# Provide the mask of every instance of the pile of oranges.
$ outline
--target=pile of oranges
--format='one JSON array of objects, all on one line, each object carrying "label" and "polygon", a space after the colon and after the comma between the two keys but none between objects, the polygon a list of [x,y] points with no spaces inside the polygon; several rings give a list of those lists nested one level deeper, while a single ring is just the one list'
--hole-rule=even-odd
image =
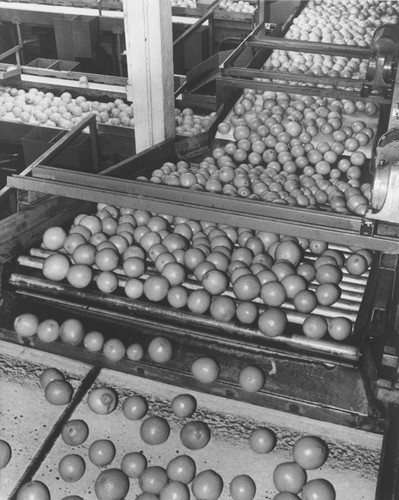
[{"label": "pile of oranges", "polygon": [[[195,395],[182,393],[167,402],[169,415],[157,415],[159,408],[152,404],[141,393],[121,395],[112,387],[97,385],[88,392],[83,403],[93,413],[98,416],[103,427],[108,415],[114,412],[123,420],[135,421],[139,424],[129,440],[134,445],[120,453],[112,437],[95,439],[92,426],[82,419],[73,418],[64,423],[59,435],[62,440],[62,455],[58,463],[49,469],[49,478],[54,468],[58,471],[59,479],[71,486],[83,479],[87,488],[89,468],[96,471],[92,486],[97,500],[124,500],[131,489],[138,487],[141,492],[136,498],[143,500],[189,500],[192,494],[196,500],[217,500],[227,488],[233,500],[253,500],[260,488],[252,476],[236,471],[228,485],[224,479],[210,464],[204,468],[198,464],[196,452],[204,448],[218,437],[213,422],[208,423],[197,418],[205,413],[198,405]],[[322,498],[326,500],[334,500],[336,493],[331,482],[321,477],[308,478],[308,472],[320,469],[326,461],[329,453],[328,444],[318,436],[302,435],[295,440],[288,456],[290,460],[278,464],[273,470],[273,483],[278,492],[274,499],[294,498],[301,492],[304,499]],[[248,429],[246,446],[260,458],[272,452],[278,443],[278,434],[268,426],[255,426]],[[147,451],[170,440],[172,431],[178,434],[176,455],[165,464],[153,464],[145,451],[139,451],[143,444],[149,445]],[[17,500],[50,500],[50,490],[43,481],[34,480],[22,485],[17,494]],[[63,375],[57,368],[46,368],[39,379],[43,388],[65,379]],[[168,416],[177,422],[178,429],[172,429]],[[65,404],[70,401],[55,402],[46,396],[47,401],[53,404]],[[81,496],[69,496],[64,499],[81,500]],[[121,458],[117,462],[117,450]]]},{"label": "pile of oranges", "polygon": [[[92,215],[80,214],[68,230],[58,227],[50,227],[43,235],[42,245],[44,249],[43,274],[48,280],[65,281],[77,288],[95,287],[105,294],[124,294],[128,299],[149,301],[184,311],[195,320],[195,315],[210,315],[216,322],[235,322],[271,337],[284,334],[288,319],[302,326],[303,333],[313,339],[326,336],[341,341],[351,335],[353,317],[340,307],[341,293],[346,293],[345,281],[351,276],[363,276],[365,281],[373,255],[368,250],[329,248],[328,243],[281,235],[261,230],[254,230],[164,215],[155,215],[140,209],[131,209],[99,204],[97,212]],[[326,313],[330,307],[337,312],[332,315]]]},{"label": "pile of oranges", "polygon": [[371,187],[367,158],[363,148],[369,145],[374,135],[373,129],[367,125],[367,118],[376,116],[379,108],[372,102],[367,103],[292,95],[282,92],[266,91],[260,94],[252,89],[245,89],[242,98],[237,102],[228,118],[217,126],[222,136],[233,139],[214,148],[211,153],[199,163],[191,164],[186,161],[167,162],[147,176],[139,176],[136,180],[173,186],[288,206],[325,209],[344,214],[352,213],[363,216],[366,212],[371,198]]},{"label": "pile of oranges", "polygon": [[[397,2],[381,2],[377,0],[360,1],[356,0],[341,1],[331,0],[311,0],[294,20],[285,37],[294,40],[365,47],[370,46],[375,30],[385,24],[394,24],[398,22],[399,11]],[[338,78],[365,77],[369,61],[356,58],[280,50],[275,50],[265,65],[265,69],[273,69],[294,74],[323,75]]]}]

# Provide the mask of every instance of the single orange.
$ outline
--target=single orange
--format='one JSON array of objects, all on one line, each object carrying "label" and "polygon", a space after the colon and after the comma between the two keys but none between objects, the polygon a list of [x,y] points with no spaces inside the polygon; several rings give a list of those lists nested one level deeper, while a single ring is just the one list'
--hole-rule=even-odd
[{"label": "single orange", "polygon": [[325,318],[319,315],[310,314],[305,320],[302,326],[302,330],[305,336],[312,339],[320,339],[324,337],[327,332],[327,322]]},{"label": "single orange", "polygon": [[287,293],[282,283],[275,281],[271,281],[264,284],[261,288],[260,295],[264,303],[268,306],[274,307],[278,307],[282,305],[287,299]]},{"label": "single orange", "polygon": [[276,308],[269,308],[260,314],[258,320],[258,327],[261,332],[265,335],[271,337],[279,336],[283,334],[287,323],[287,318],[283,310]]},{"label": "single orange", "polygon": [[213,319],[224,322],[229,322],[235,317],[236,305],[234,299],[230,297],[221,295],[219,296],[214,296],[211,303],[210,308],[210,313]]}]

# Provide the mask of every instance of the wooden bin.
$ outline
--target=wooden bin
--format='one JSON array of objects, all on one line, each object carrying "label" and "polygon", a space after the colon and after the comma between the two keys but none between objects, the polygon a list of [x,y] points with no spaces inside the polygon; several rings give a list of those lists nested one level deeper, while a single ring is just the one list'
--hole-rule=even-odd
[{"label": "wooden bin", "polygon": [[[89,134],[80,134],[72,143],[63,149],[51,162],[52,166],[61,167],[76,170],[85,170],[92,162],[92,157],[90,139]],[[55,129],[43,127],[35,127],[27,134],[22,138],[22,142],[25,160],[25,164],[29,165],[51,147],[55,141],[59,140],[65,132],[64,130]]]},{"label": "wooden bin", "polygon": [[53,19],[54,30],[55,34],[56,43],[58,58],[66,60],[73,60],[75,57],[75,50],[73,41],[72,28],[72,20],[76,15],[65,14],[61,14]]},{"label": "wooden bin", "polygon": [[90,58],[94,55],[98,41],[99,29],[99,22],[98,17],[78,15],[71,20],[72,28],[72,33],[75,57],[82,58]]}]

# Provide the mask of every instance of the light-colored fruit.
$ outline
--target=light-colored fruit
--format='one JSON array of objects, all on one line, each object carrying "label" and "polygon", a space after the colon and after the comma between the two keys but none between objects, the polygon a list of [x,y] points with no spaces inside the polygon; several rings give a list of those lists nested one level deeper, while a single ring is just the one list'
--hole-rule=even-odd
[{"label": "light-colored fruit", "polygon": [[15,332],[19,335],[23,337],[29,337],[34,336],[37,332],[39,324],[39,321],[37,316],[33,314],[29,313],[24,313],[17,316],[14,321],[14,326]]},{"label": "light-colored fruit", "polygon": [[43,267],[43,275],[48,279],[54,281],[61,281],[65,279],[69,271],[71,265],[70,261],[66,255],[56,253],[47,257],[44,262]]},{"label": "light-colored fruit", "polygon": [[119,469],[113,468],[102,471],[97,478],[94,485],[95,493],[98,499],[99,500],[123,500],[127,495],[130,486],[128,477]]},{"label": "light-colored fruit", "polygon": [[202,357],[195,359],[191,366],[191,371],[195,379],[200,382],[205,383],[211,383],[217,380],[219,376],[220,372],[220,367],[216,360],[212,358],[208,357]]},{"label": "light-colored fruit", "polygon": [[90,409],[95,413],[101,415],[105,415],[111,413],[115,408],[117,404],[118,398],[116,391],[114,389],[106,387],[99,387],[92,390],[89,394],[87,399],[87,403]]},{"label": "light-colored fruit", "polygon": [[66,405],[71,401],[73,393],[73,388],[71,384],[65,380],[51,380],[47,385],[45,389],[45,397],[48,402],[54,405]]}]

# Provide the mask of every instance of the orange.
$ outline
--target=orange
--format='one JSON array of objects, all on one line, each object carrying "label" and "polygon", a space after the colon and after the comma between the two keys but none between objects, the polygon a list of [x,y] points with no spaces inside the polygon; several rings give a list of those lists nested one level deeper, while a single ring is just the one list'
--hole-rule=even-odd
[{"label": "orange", "polygon": [[321,265],[317,268],[316,275],[316,279],[320,284],[327,283],[332,283],[339,284],[342,279],[342,271],[335,265],[327,264],[323,264],[325,265]]},{"label": "orange", "polygon": [[89,448],[88,453],[89,458],[91,462],[99,467],[103,467],[110,464],[113,460],[115,458],[116,450],[115,446],[112,441],[105,439],[98,439],[100,440],[93,441]]},{"label": "orange", "polygon": [[144,291],[144,285],[142,281],[136,278],[131,278],[125,282],[125,292],[126,296],[132,299],[137,299],[141,297],[143,295]]},{"label": "orange", "polygon": [[299,275],[295,274],[291,274],[284,277],[281,281],[281,283],[285,289],[288,299],[292,299],[299,293],[297,292],[303,291],[307,289],[307,282],[305,278]]},{"label": "orange", "polygon": [[210,357],[201,357],[194,360],[191,366],[191,372],[195,379],[200,382],[205,383],[211,383],[217,380],[219,376],[220,372],[220,367],[217,361]]},{"label": "orange", "polygon": [[97,352],[101,351],[104,343],[104,336],[101,332],[95,331],[94,330],[89,332],[84,336],[83,342],[86,349],[93,352]]},{"label": "orange", "polygon": [[281,260],[277,261],[272,265],[271,270],[277,277],[280,282],[284,277],[288,275],[295,274],[296,272],[295,268],[291,262],[284,260]]},{"label": "orange", "polygon": [[68,422],[63,426],[61,435],[64,442],[66,444],[69,446],[77,446],[85,442],[89,434],[89,428],[85,421],[76,419]]},{"label": "orange", "polygon": [[257,236],[262,242],[265,250],[268,251],[269,247],[274,243],[279,241],[281,237],[277,234],[264,231],[257,231],[256,234]]},{"label": "orange", "polygon": [[[251,276],[253,275],[251,270],[242,262],[243,266],[239,267],[236,267],[230,274],[230,280],[234,287],[235,282],[241,277],[244,276]],[[236,262],[241,262],[239,261],[233,261]]]},{"label": "orange", "polygon": [[359,255],[361,255],[366,258],[366,260],[369,267],[372,263],[373,259],[373,253],[370,251],[366,249],[361,249],[356,252]]},{"label": "orange", "polygon": [[152,216],[148,221],[146,225],[155,233],[157,233],[162,230],[166,230],[169,228],[169,224],[167,220],[163,217],[159,216]]},{"label": "orange", "polygon": [[190,421],[185,423],[181,429],[180,434],[180,439],[183,445],[187,448],[191,450],[199,450],[205,447],[208,443],[211,437],[211,433],[209,427],[205,422],[199,421]]},{"label": "orange", "polygon": [[197,248],[190,248],[185,251],[184,256],[184,264],[189,271],[194,271],[198,265],[199,264],[204,261],[205,261],[205,255],[203,251]]},{"label": "orange", "polygon": [[118,278],[115,273],[108,271],[101,271],[97,276],[96,281],[96,285],[99,290],[104,293],[111,293],[117,289],[118,285]]},{"label": "orange", "polygon": [[122,459],[121,466],[121,470],[129,477],[134,478],[138,478],[141,474],[147,467],[147,460],[145,456],[141,453],[137,452],[130,452],[125,455]]},{"label": "orange", "polygon": [[240,370],[239,374],[238,379],[239,384],[242,389],[247,392],[256,392],[260,390],[264,386],[266,378],[264,372],[259,368],[255,366],[246,366]]},{"label": "orange", "polygon": [[150,231],[143,235],[142,236],[140,240],[140,245],[144,250],[148,252],[151,247],[155,245],[161,244],[162,240],[158,233]]},{"label": "orange", "polygon": [[144,294],[150,301],[158,302],[164,299],[167,295],[168,291],[170,287],[169,281],[163,276],[156,275],[152,275],[147,278],[144,283]]},{"label": "orange", "polygon": [[322,255],[317,258],[314,262],[314,266],[316,270],[321,266],[326,265],[332,265],[336,267],[338,267],[337,261],[334,257],[330,255],[326,255],[323,253]]},{"label": "orange", "polygon": [[116,407],[118,401],[118,397],[116,392],[114,389],[106,387],[98,387],[91,390],[87,398],[87,404],[91,411],[99,415],[105,415],[111,413]]},{"label": "orange", "polygon": [[260,295],[264,303],[269,306],[274,307],[279,307],[285,302],[287,298],[287,294],[285,289],[283,285],[279,282],[271,281],[264,284],[261,288]]},{"label": "orange", "polygon": [[213,295],[219,295],[223,293],[227,289],[229,282],[228,277],[225,272],[216,269],[214,270],[210,270],[205,273],[202,278],[202,285],[206,291]]},{"label": "orange", "polygon": [[169,339],[159,336],[152,339],[148,346],[148,355],[151,360],[158,363],[165,363],[171,359],[173,354],[173,348],[172,344]]},{"label": "orange", "polygon": [[212,300],[210,307],[210,313],[213,319],[224,322],[230,322],[235,316],[236,307],[235,302],[231,297],[223,296],[215,296]]},{"label": "orange", "polygon": [[126,276],[133,278],[137,278],[142,276],[145,272],[146,268],[146,264],[144,259],[140,257],[130,257],[123,261],[123,270]]},{"label": "orange", "polygon": [[257,255],[262,255],[264,251],[264,247],[262,242],[260,238],[256,236],[252,236],[245,241],[244,247],[250,249],[255,257]]},{"label": "orange", "polygon": [[67,275],[71,264],[67,256],[60,254],[54,254],[47,257],[44,262],[43,267],[43,275],[48,279],[54,281],[62,281]]},{"label": "orange", "polygon": [[85,333],[85,328],[83,324],[80,320],[73,318],[69,318],[63,322],[60,326],[59,334],[62,341],[67,344],[74,345],[74,346],[78,345],[83,341]]},{"label": "orange", "polygon": [[222,252],[218,251],[213,251],[206,257],[206,261],[214,264],[216,268],[217,269],[221,271],[226,272],[229,265],[230,261],[229,257]]},{"label": "orange", "polygon": [[156,416],[151,416],[142,422],[140,429],[140,436],[143,441],[147,444],[154,445],[158,445],[164,443],[168,439],[170,432],[170,428],[168,422],[164,418]]},{"label": "orange", "polygon": [[255,497],[256,491],[256,487],[255,483],[251,477],[245,474],[241,474],[234,477],[230,484],[230,494],[233,500],[251,500]]},{"label": "orange", "polygon": [[191,483],[195,476],[196,470],[196,464],[194,460],[188,455],[179,455],[174,458],[170,460],[167,466],[166,472],[168,477],[170,481],[178,481],[184,484],[188,484]]},{"label": "orange", "polygon": [[175,481],[171,481],[165,486],[164,486],[159,495],[159,500],[190,500],[190,492],[187,486],[181,482]]},{"label": "orange", "polygon": [[261,288],[260,282],[258,278],[252,274],[245,274],[235,279],[233,286],[233,292],[239,300],[252,300],[259,296]]},{"label": "orange", "polygon": [[181,308],[186,306],[187,305],[188,295],[187,289],[184,287],[179,285],[177,286],[172,286],[168,291],[167,298],[169,305],[170,305],[175,308]]},{"label": "orange", "polygon": [[53,381],[54,380],[65,380],[64,376],[62,372],[56,368],[46,368],[42,373],[40,377],[40,384],[43,389],[45,389],[49,382]]},{"label": "orange", "polygon": [[275,250],[274,257],[276,261],[280,260],[284,260],[289,262],[296,267],[300,262],[302,258],[303,254],[303,250],[297,241],[287,240],[283,241],[280,241]]},{"label": "orange", "polygon": [[233,252],[231,256],[231,261],[233,261],[237,260],[242,261],[249,266],[251,265],[254,255],[251,249],[247,248],[241,248],[236,248]]},{"label": "orange", "polygon": [[37,332],[38,338],[44,342],[52,342],[56,340],[59,336],[60,328],[59,324],[56,320],[48,319],[43,321],[38,325]]},{"label": "orange", "polygon": [[102,232],[109,236],[116,234],[117,226],[118,228],[118,223],[113,217],[109,216],[110,217],[106,217],[101,220],[102,224],[101,232]]},{"label": "orange", "polygon": [[11,447],[8,442],[2,439],[0,439],[0,470],[4,468],[9,462],[11,458],[12,452]]},{"label": "orange", "polygon": [[83,264],[72,264],[69,269],[66,278],[69,283],[76,288],[84,288],[88,286],[92,280],[93,273],[91,267]]},{"label": "orange", "polygon": [[339,341],[345,340],[349,337],[352,332],[352,322],[348,318],[344,317],[335,317],[330,320],[328,326],[328,332],[333,339]]},{"label": "orange", "polygon": [[273,480],[276,487],[278,491],[283,492],[287,492],[295,494],[300,493],[305,484],[307,479],[307,475],[305,470],[299,465],[295,462],[285,462],[278,465],[275,469],[273,473]]},{"label": "orange", "polygon": [[268,453],[273,450],[277,442],[277,438],[275,434],[271,429],[264,427],[260,427],[253,430],[249,438],[249,445],[252,451],[259,454],[264,454]]},{"label": "orange", "polygon": [[168,263],[172,262],[176,262],[176,258],[175,257],[172,253],[166,252],[158,255],[155,260],[155,267],[158,272],[162,272],[163,267]]},{"label": "orange", "polygon": [[[160,244],[156,244],[152,245],[148,251],[148,255],[152,262],[155,262],[158,256],[164,253],[169,253],[167,248],[166,247],[166,246],[161,243]],[[139,258],[141,258],[145,261],[145,255],[143,251],[143,256]]]},{"label": "orange", "polygon": [[138,484],[144,493],[145,497],[143,495],[142,499],[147,498],[148,500],[155,497],[159,499],[159,495],[168,482],[168,478],[166,472],[164,468],[160,466],[150,466],[143,470],[143,471],[139,478]]},{"label": "orange", "polygon": [[103,353],[106,358],[111,361],[117,362],[124,358],[126,352],[126,348],[123,342],[116,338],[111,338],[106,341],[103,346]]},{"label": "orange", "polygon": [[319,315],[310,314],[305,320],[302,326],[302,330],[306,337],[313,339],[320,339],[324,337],[327,332],[327,322],[325,318]]},{"label": "orange", "polygon": [[72,483],[77,481],[81,479],[85,471],[86,467],[85,461],[80,455],[76,454],[70,454],[64,456],[59,463],[58,469],[60,476],[64,481],[68,483]]},{"label": "orange", "polygon": [[262,271],[261,271],[256,275],[261,285],[261,286],[271,281],[278,281],[276,274],[272,271],[267,269]]},{"label": "orange", "polygon": [[309,243],[309,248],[311,252],[317,255],[320,255],[324,253],[328,248],[328,244],[325,242],[317,240],[311,240]]},{"label": "orange", "polygon": [[128,477],[119,469],[112,468],[103,471],[100,473],[95,482],[94,489],[98,500],[120,500],[124,499],[128,492],[130,486]]},{"label": "orange", "polygon": [[108,241],[114,245],[117,249],[118,253],[121,255],[123,254],[129,245],[129,241],[133,241],[130,237],[129,240],[126,238],[121,234],[117,234],[112,236],[111,236]]},{"label": "orange", "polygon": [[[75,225],[77,226],[72,226],[69,231],[69,234],[77,233],[82,235],[88,242],[92,236],[92,234],[90,230],[86,227],[82,225]],[[99,233],[95,233],[93,234],[97,234]]]},{"label": "orange", "polygon": [[181,417],[188,417],[192,415],[195,411],[197,407],[197,402],[194,396],[187,394],[179,394],[173,398],[171,405],[173,411],[176,416]]},{"label": "orange", "polygon": [[93,234],[100,232],[102,230],[102,226],[101,219],[95,215],[87,215],[83,217],[80,219],[79,224],[85,227]]},{"label": "orange", "polygon": [[175,286],[180,285],[186,280],[187,275],[184,266],[178,263],[172,262],[165,264],[160,274],[165,277],[169,282],[171,286]]},{"label": "orange", "polygon": [[56,226],[54,226],[47,229],[44,233],[42,239],[44,247],[50,250],[58,250],[62,248],[66,238],[66,234],[63,228]]},{"label": "orange", "polygon": [[162,244],[163,244],[167,247],[169,252],[173,253],[175,250],[180,249],[185,250],[189,248],[189,242],[186,237],[182,235],[177,233],[170,233],[169,235],[165,236],[166,237],[162,240]]},{"label": "orange", "polygon": [[140,361],[144,356],[144,351],[143,346],[139,343],[135,342],[137,343],[130,344],[127,349],[126,354],[128,358],[129,359],[135,361]]},{"label": "orange", "polygon": [[299,291],[293,298],[293,302],[295,309],[299,312],[305,313],[309,313],[313,311],[317,306],[317,300],[315,295],[313,291],[304,289]]},{"label": "orange", "polygon": [[48,487],[43,483],[37,480],[33,480],[22,485],[19,489],[16,496],[16,500],[50,500],[50,493]]},{"label": "orange", "polygon": [[73,252],[72,256],[74,263],[79,264],[85,264],[90,266],[94,264],[97,251],[96,247],[91,244],[84,244],[77,247]]},{"label": "orange", "polygon": [[265,335],[270,337],[274,337],[283,334],[286,326],[287,320],[286,316],[283,310],[276,308],[269,308],[260,314],[258,320],[258,327],[261,332]]},{"label": "orange", "polygon": [[72,255],[75,249],[81,245],[85,244],[88,242],[87,241],[82,235],[77,233],[72,233],[74,234],[69,234],[65,239],[62,245],[64,249],[68,254]]},{"label": "orange", "polygon": [[304,486],[302,492],[302,500],[311,500],[319,498],[325,500],[336,500],[336,493],[334,488],[332,484],[328,480],[321,478],[309,480]]},{"label": "orange", "polygon": [[22,313],[15,318],[14,323],[14,329],[18,335],[25,337],[32,336],[36,334],[39,326],[39,320],[37,316],[33,314],[29,313]]},{"label": "orange", "polygon": [[253,324],[257,320],[258,316],[258,310],[256,305],[252,302],[246,301],[242,301],[244,302],[240,302],[236,308],[236,316],[239,321],[244,324]]},{"label": "orange", "polygon": [[345,264],[345,268],[347,269],[348,273],[352,275],[359,276],[363,274],[367,271],[368,267],[368,262],[365,256],[364,256],[359,253],[349,255],[346,259]]},{"label": "orange", "polygon": [[190,311],[194,313],[201,314],[205,313],[209,309],[211,302],[211,297],[210,293],[203,289],[199,289],[191,292],[188,297],[187,302],[187,306]]},{"label": "orange", "polygon": [[303,262],[298,266],[297,271],[296,271],[298,275],[302,276],[309,282],[313,281],[316,275],[316,271],[314,266],[311,263],[307,262]]},{"label": "orange", "polygon": [[98,251],[95,257],[95,263],[98,268],[102,271],[111,271],[115,270],[118,266],[119,259],[118,252],[111,248],[103,248],[102,250]]},{"label": "orange", "polygon": [[339,286],[333,283],[324,283],[319,285],[316,289],[316,297],[320,305],[325,306],[330,306],[339,300],[341,293]]},{"label": "orange", "polygon": [[217,500],[221,494],[223,489],[223,480],[219,474],[214,471],[209,469],[210,470],[204,470],[197,474],[192,483],[192,490],[194,497],[198,500]]},{"label": "orange", "polygon": [[45,397],[48,402],[54,405],[66,405],[71,401],[73,393],[73,388],[70,383],[64,380],[51,380],[47,385],[45,389]]},{"label": "orange", "polygon": [[327,459],[328,454],[328,450],[327,446],[323,440],[315,436],[303,436],[296,440],[293,449],[293,457],[296,463],[297,463],[306,470],[310,470],[317,469],[323,465]]}]

